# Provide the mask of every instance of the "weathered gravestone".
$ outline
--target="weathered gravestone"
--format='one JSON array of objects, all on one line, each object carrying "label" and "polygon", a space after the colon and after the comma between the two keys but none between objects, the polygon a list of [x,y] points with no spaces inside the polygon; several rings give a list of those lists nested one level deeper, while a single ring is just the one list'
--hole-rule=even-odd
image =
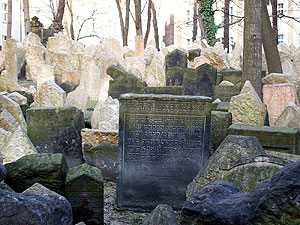
[{"label": "weathered gravestone", "polygon": [[147,211],[154,209],[159,204],[167,204],[176,209],[181,208],[185,200],[185,192],[187,186],[205,164],[209,156],[209,138],[210,128],[211,98],[199,96],[146,95],[127,94],[120,97],[120,105],[119,143],[118,162],[119,164],[117,178],[116,204],[118,209],[146,210]]},{"label": "weathered gravestone", "polygon": [[240,94],[241,88],[241,87],[237,85],[238,86],[224,86],[216,85],[213,90],[214,94],[214,99],[220,98],[219,99],[222,101],[226,102],[230,102],[231,97],[235,96]]},{"label": "weathered gravestone", "polygon": [[187,69],[185,72],[183,80],[183,85],[185,90],[185,94],[188,95],[206,96],[211,97],[213,96],[213,89],[216,84],[217,74],[217,69],[212,66],[206,63],[202,65],[201,65],[196,68],[196,70],[191,69]]},{"label": "weathered gravestone", "polygon": [[183,82],[184,72],[185,74],[185,69],[183,69],[179,67],[175,66],[170,68],[166,71],[166,85],[169,86],[181,86]]},{"label": "weathered gravestone", "polygon": [[29,137],[36,149],[40,153],[62,153],[65,157],[69,167],[78,166],[84,162],[82,150],[82,142],[80,132],[84,125],[84,119],[82,111],[75,107],[67,106],[62,107],[42,107],[32,108],[26,111],[27,115],[27,121],[28,127],[27,132]]},{"label": "weathered gravestone", "polygon": [[102,175],[100,170],[94,167],[90,166],[86,164],[81,165],[70,169],[67,174],[66,181],[66,197],[71,204],[75,223],[82,221],[88,224],[92,224],[96,225],[104,224],[104,213],[103,208],[104,204],[103,187],[103,180]]},{"label": "weathered gravestone", "polygon": [[167,54],[165,58],[166,68],[166,72],[170,69],[168,68],[174,67],[176,66],[181,68],[184,69],[187,67],[187,61],[188,63],[187,56],[182,50],[176,49],[175,50]]}]

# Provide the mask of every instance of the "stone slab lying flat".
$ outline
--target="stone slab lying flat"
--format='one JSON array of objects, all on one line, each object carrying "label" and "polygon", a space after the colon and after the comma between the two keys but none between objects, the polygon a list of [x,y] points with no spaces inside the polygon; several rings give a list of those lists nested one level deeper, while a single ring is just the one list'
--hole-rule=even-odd
[{"label": "stone slab lying flat", "polygon": [[252,136],[256,136],[259,140],[265,150],[269,150],[299,155],[299,131],[297,128],[281,127],[257,126],[238,124],[234,124],[229,127],[229,134],[235,135]]}]

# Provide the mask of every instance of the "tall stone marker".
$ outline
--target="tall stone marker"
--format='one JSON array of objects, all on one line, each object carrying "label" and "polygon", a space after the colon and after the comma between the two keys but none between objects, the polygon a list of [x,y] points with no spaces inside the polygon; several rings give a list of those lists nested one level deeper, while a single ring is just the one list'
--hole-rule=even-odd
[{"label": "tall stone marker", "polygon": [[185,194],[187,186],[193,179],[205,164],[209,156],[209,146],[211,103],[212,99],[208,97],[198,96],[151,95],[126,94],[121,96],[120,101],[120,113],[119,132],[118,167],[116,199],[117,208],[123,210],[129,209],[136,210],[151,211],[159,204],[167,204],[176,209],[180,209],[185,201]]}]

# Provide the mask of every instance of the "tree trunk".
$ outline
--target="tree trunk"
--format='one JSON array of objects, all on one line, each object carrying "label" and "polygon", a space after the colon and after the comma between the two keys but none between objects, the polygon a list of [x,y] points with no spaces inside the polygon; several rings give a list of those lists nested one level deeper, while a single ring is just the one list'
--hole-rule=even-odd
[{"label": "tree trunk", "polygon": [[135,8],[135,22],[136,32],[136,36],[143,35],[142,29],[142,25],[141,8],[141,0],[134,0]]},{"label": "tree trunk", "polygon": [[278,51],[276,38],[273,32],[267,9],[266,1],[265,0],[261,0],[262,2],[262,30],[263,32],[262,37],[264,50],[267,63],[268,71],[270,73],[282,73],[282,67],[280,59],[280,56]]},{"label": "tree trunk", "polygon": [[198,5],[197,0],[194,0],[194,8],[193,23],[193,35],[192,40],[195,41],[197,36],[197,22],[198,18],[197,13],[198,15],[197,10],[198,12],[197,5]]},{"label": "tree trunk", "polygon": [[204,39],[206,39],[206,31],[204,23],[200,14],[201,13],[198,13],[198,17],[200,30],[201,32],[201,37],[200,35],[201,40]]},{"label": "tree trunk", "polygon": [[224,39],[223,46],[224,44],[224,49],[227,49],[227,53],[229,53],[229,12],[230,4],[230,0],[225,0],[224,9]]},{"label": "tree trunk", "polygon": [[62,32],[63,30],[62,19],[63,21],[65,6],[65,0],[59,0],[58,9],[57,7],[57,12],[53,21],[52,25],[50,27],[53,33],[55,33]]},{"label": "tree trunk", "polygon": [[154,3],[152,2],[151,6],[153,15],[153,20],[154,34],[156,47],[158,51],[160,50],[159,45],[159,40],[158,27],[157,22],[156,11]]},{"label": "tree trunk", "polygon": [[125,26],[124,24],[122,12],[119,0],[116,0],[117,8],[118,8],[120,24],[122,37],[123,42],[123,46],[128,46],[128,39],[129,21],[129,14],[130,0],[126,0],[126,4],[125,21]]},{"label": "tree trunk", "polygon": [[8,0],[8,14],[7,29],[7,33],[6,37],[7,35],[6,39],[7,39],[11,38],[12,28],[12,0]]},{"label": "tree trunk", "polygon": [[276,44],[278,44],[278,23],[277,8],[277,0],[271,0],[272,10],[272,18],[273,26],[273,30],[276,40]]},{"label": "tree trunk", "polygon": [[24,13],[24,17],[25,33],[26,35],[30,33],[31,29],[30,22],[29,5],[29,4],[28,0],[23,0]]},{"label": "tree trunk", "polygon": [[262,97],[262,86],[261,82],[262,64],[262,0],[244,0],[244,38],[243,61],[243,70],[242,77],[243,85],[246,80],[249,80],[255,89],[260,98]]},{"label": "tree trunk", "polygon": [[72,2],[74,0],[67,0],[66,2],[70,15],[70,35],[72,40],[75,40],[74,27],[74,17],[73,13]]},{"label": "tree trunk", "polygon": [[129,18],[130,4],[130,0],[126,0],[125,19],[124,35],[123,40],[125,40],[126,47],[128,44],[128,39],[129,23]]},{"label": "tree trunk", "polygon": [[152,0],[149,0],[148,4],[148,8],[147,21],[147,26],[145,35],[144,40],[144,47],[146,48],[147,43],[150,31],[151,23],[151,10]]}]

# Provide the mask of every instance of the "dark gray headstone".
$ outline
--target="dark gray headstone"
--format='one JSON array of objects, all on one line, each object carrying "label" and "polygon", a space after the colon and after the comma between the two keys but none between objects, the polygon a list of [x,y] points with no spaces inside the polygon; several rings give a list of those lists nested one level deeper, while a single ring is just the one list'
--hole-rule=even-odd
[{"label": "dark gray headstone", "polygon": [[84,119],[83,112],[75,107],[67,106],[62,107],[38,107],[29,109],[26,111],[27,127],[27,134],[39,153],[62,153],[65,157],[69,167],[77,166],[84,162],[82,148],[81,129],[84,128]]},{"label": "dark gray headstone", "polygon": [[167,54],[165,58],[166,67],[166,71],[170,70],[169,69],[169,68],[177,66],[183,69],[187,67],[187,61],[188,63],[187,56],[182,50],[176,49],[175,50]]},{"label": "dark gray headstone", "polygon": [[209,156],[209,142],[211,98],[198,96],[147,95],[126,94],[121,96],[120,104],[119,142],[118,163],[119,163],[117,180],[116,203],[118,209],[148,210],[152,210],[159,204],[167,204],[176,209],[180,209],[185,201],[185,194],[187,186],[201,169],[205,164]]},{"label": "dark gray headstone", "polygon": [[166,86],[181,86],[183,82],[183,78],[185,70],[181,68],[176,66],[177,67],[172,67],[167,70],[166,73]]},{"label": "dark gray headstone", "polygon": [[198,49],[194,49],[188,50],[188,60],[191,62],[193,62],[195,58],[200,56],[201,54],[201,50],[199,47]]},{"label": "dark gray headstone", "polygon": [[195,84],[196,74],[196,70],[191,68],[187,68],[185,71],[183,78],[183,84],[182,84],[184,88],[184,94],[187,95],[194,95],[195,91]]},{"label": "dark gray headstone", "polygon": [[173,210],[169,205],[161,204],[160,204],[148,215],[144,221],[143,225],[177,225],[179,224],[176,218],[175,214]]},{"label": "dark gray headstone", "polygon": [[103,207],[104,207],[103,184],[103,179],[100,170],[95,167],[90,166],[86,164],[82,164],[81,166],[71,168],[67,173],[66,184],[66,197],[71,204],[73,213],[74,223],[77,223],[82,221],[88,224],[93,224],[97,225],[104,224],[104,212]]},{"label": "dark gray headstone", "polygon": [[196,81],[196,91],[195,95],[203,96],[207,96],[212,97],[213,95],[213,89],[216,84],[217,74],[217,69],[210,65],[205,63],[201,65],[196,68],[196,72],[197,76]]},{"label": "dark gray headstone", "polygon": [[212,111],[211,114],[211,126],[210,139],[210,143],[213,145],[214,149],[217,149],[222,142],[226,137],[228,133],[228,129],[232,122],[232,117],[231,113],[227,112],[216,111]]},{"label": "dark gray headstone", "polygon": [[145,92],[145,94],[160,94],[177,95],[184,95],[184,88],[181,86],[167,86],[165,87],[146,87]]},{"label": "dark gray headstone", "polygon": [[84,154],[86,161],[87,164],[96,167],[101,170],[103,178],[108,180],[115,181],[116,181],[117,163],[117,156],[118,146],[117,144],[113,144],[106,142],[94,147],[84,149]]},{"label": "dark gray headstone", "polygon": [[214,99],[215,99],[219,98],[221,101],[226,102],[230,102],[231,97],[240,94],[241,88],[240,86],[221,86],[217,85],[215,86],[214,87]]},{"label": "dark gray headstone", "polygon": [[75,84],[69,81],[66,81],[64,82],[59,85],[66,93],[67,94],[75,90],[78,86],[78,84]]},{"label": "dark gray headstone", "polygon": [[0,161],[0,182],[4,180],[6,176],[6,169],[2,163]]},{"label": "dark gray headstone", "polygon": [[106,73],[111,76],[114,80],[110,80],[108,95],[112,97],[113,98],[120,98],[118,97],[122,94],[131,93],[136,93],[141,94],[145,93],[145,89],[147,86],[147,84],[135,75],[126,71],[120,67],[115,65],[110,65],[107,69]]}]

